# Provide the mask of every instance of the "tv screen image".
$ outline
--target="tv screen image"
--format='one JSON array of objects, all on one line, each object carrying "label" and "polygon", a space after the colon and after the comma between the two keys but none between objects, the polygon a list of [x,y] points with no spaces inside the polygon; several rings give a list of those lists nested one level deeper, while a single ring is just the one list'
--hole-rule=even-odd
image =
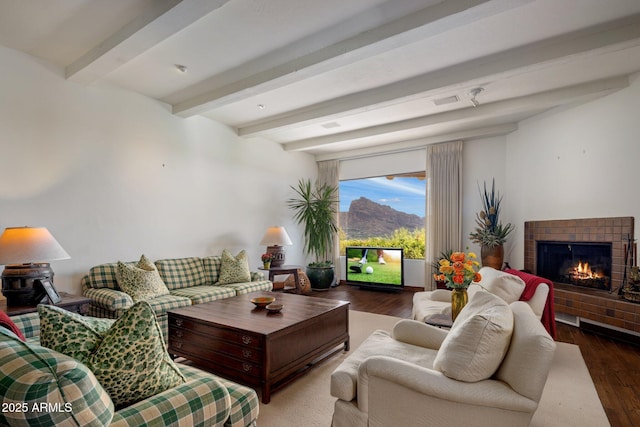
[{"label": "tv screen image", "polygon": [[389,289],[400,289],[404,286],[403,263],[403,248],[371,247],[346,247],[346,280],[348,284],[374,288]]}]

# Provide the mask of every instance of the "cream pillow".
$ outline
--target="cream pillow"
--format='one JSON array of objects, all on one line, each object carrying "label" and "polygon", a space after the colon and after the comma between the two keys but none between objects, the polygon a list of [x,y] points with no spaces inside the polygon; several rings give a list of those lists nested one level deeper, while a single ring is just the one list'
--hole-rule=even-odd
[{"label": "cream pillow", "polygon": [[169,294],[169,290],[161,278],[155,265],[143,254],[137,264],[133,265],[117,262],[116,277],[117,282],[121,290],[130,295],[134,302],[144,301],[150,299],[160,296]]},{"label": "cream pillow", "polygon": [[500,365],[507,351],[513,330],[513,314],[509,306],[500,298],[488,292],[480,291],[475,293],[469,302],[460,313],[440,348],[434,361],[434,369],[441,371],[447,377],[466,382],[475,382],[490,378],[496,371]]},{"label": "cream pillow", "polygon": [[[491,267],[482,267],[479,271],[482,277],[481,281],[479,283],[480,286],[489,292],[503,299],[508,304],[518,301],[525,287],[524,281],[520,278],[514,275],[501,271],[495,269]],[[479,285],[471,285],[475,287]]]}]

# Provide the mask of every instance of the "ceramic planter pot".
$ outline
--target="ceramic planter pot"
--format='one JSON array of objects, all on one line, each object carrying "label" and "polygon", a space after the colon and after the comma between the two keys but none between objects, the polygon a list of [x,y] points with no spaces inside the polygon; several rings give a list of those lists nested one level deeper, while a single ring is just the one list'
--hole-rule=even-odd
[{"label": "ceramic planter pot", "polygon": [[334,280],[335,275],[335,271],[333,266],[327,267],[314,267],[308,266],[306,269],[306,273],[309,278],[311,284],[311,288],[315,290],[329,290]]}]

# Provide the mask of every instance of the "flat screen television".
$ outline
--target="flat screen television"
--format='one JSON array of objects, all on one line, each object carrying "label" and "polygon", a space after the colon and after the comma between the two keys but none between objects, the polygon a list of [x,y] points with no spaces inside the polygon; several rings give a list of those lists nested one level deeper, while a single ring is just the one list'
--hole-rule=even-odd
[{"label": "flat screen television", "polygon": [[403,248],[376,247],[368,246],[370,247],[346,247],[346,283],[350,285],[354,285],[367,288],[386,290],[402,290],[404,286],[403,261]]}]

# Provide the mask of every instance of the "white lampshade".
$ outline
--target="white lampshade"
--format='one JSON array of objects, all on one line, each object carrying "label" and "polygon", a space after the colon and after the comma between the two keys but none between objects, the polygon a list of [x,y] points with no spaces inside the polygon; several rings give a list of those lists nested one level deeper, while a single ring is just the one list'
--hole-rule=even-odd
[{"label": "white lampshade", "polygon": [[262,245],[271,246],[275,246],[292,245],[292,242],[285,229],[283,226],[273,226],[268,228],[264,235],[260,243]]},{"label": "white lampshade", "polygon": [[9,265],[35,263],[66,259],[70,258],[69,254],[64,250],[46,228],[42,227],[13,227],[6,228],[0,238],[0,265]]}]

